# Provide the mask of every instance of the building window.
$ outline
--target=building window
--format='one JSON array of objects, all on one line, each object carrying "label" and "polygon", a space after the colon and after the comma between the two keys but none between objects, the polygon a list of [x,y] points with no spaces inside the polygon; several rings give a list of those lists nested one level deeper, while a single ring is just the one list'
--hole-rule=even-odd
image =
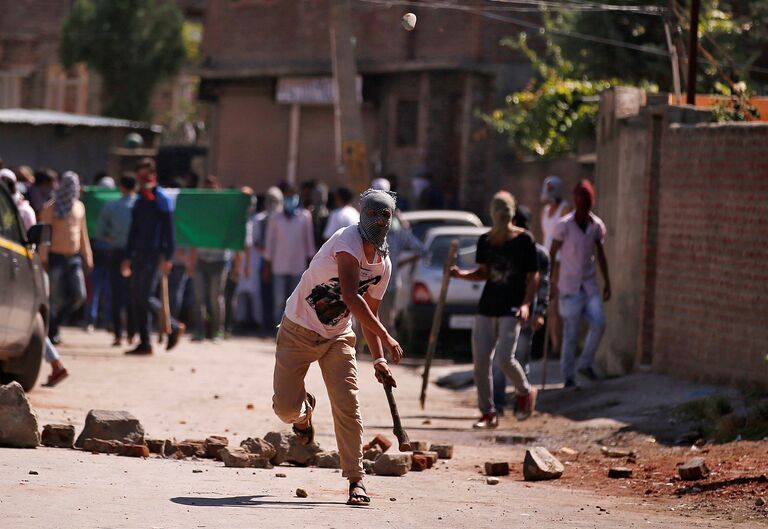
[{"label": "building window", "polygon": [[400,100],[397,104],[396,127],[396,145],[400,147],[418,146],[418,102],[409,100]]}]

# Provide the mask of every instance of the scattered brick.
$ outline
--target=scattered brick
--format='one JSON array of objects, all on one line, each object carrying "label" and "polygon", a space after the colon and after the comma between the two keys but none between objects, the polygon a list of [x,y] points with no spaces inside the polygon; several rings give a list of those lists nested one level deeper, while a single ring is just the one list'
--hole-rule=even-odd
[{"label": "scattered brick", "polygon": [[486,478],[486,483],[489,485],[498,485],[500,481],[498,478],[499,477],[490,477],[490,476]]},{"label": "scattered brick", "polygon": [[73,425],[49,424],[43,427],[41,442],[42,446],[73,449],[75,437],[75,429]]},{"label": "scattered brick", "polygon": [[618,448],[612,447],[606,447],[604,446],[600,448],[603,455],[609,458],[622,458],[635,457],[635,452],[631,450],[627,449]]},{"label": "scattered brick", "polygon": [[489,461],[485,463],[485,472],[487,476],[504,476],[509,475],[510,471],[509,463],[505,461]]},{"label": "scattered brick", "polygon": [[428,467],[428,460],[426,456],[418,454],[414,454],[411,459],[412,459],[411,471],[425,471]]},{"label": "scattered brick", "polygon": [[164,455],[167,441],[162,439],[145,438],[145,443],[148,448],[150,453],[155,454]]},{"label": "scattered brick", "polygon": [[690,481],[704,479],[710,474],[704,458],[700,457],[694,457],[684,464],[678,467],[678,471],[679,475],[682,480]]},{"label": "scattered brick", "polygon": [[439,459],[452,459],[453,455],[454,447],[453,445],[445,444],[431,444],[429,451],[436,452]]},{"label": "scattered brick", "polygon": [[123,445],[120,441],[112,440],[107,440],[88,438],[83,441],[82,446],[83,450],[92,452],[93,453],[117,454],[122,453]]},{"label": "scattered brick", "polygon": [[608,472],[608,477],[614,479],[631,478],[633,473],[632,469],[625,467],[611,467]]},{"label": "scattered brick", "polygon": [[387,452],[388,449],[392,447],[392,442],[387,439],[386,437],[381,434],[377,434],[368,444],[364,445],[363,449],[366,450],[375,446],[378,446],[383,452]]},{"label": "scattered brick", "polygon": [[150,453],[149,449],[146,445],[130,444],[125,444],[122,451],[120,455],[128,457],[141,457],[145,458],[149,457]]},{"label": "scattered brick", "polygon": [[416,452],[421,452],[429,450],[429,443],[428,443],[424,441],[411,441],[410,443],[411,447],[411,451]]}]

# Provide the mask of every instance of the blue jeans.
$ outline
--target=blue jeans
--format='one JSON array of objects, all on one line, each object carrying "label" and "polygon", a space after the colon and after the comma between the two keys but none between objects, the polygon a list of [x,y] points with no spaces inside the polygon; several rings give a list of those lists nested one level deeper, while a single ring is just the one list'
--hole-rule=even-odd
[{"label": "blue jeans", "polygon": [[53,344],[50,339],[46,337],[45,342],[44,357],[46,362],[51,363],[60,359],[59,353],[58,352]]},{"label": "blue jeans", "polygon": [[98,323],[100,314],[111,313],[111,293],[110,270],[108,265],[104,264],[94,265],[94,268],[90,275],[92,293],[91,300],[86,309],[86,323],[95,325]]},{"label": "blue jeans", "polygon": [[225,310],[224,290],[228,271],[228,261],[220,261],[210,262],[202,260],[197,261],[193,279],[195,295],[194,325],[195,335],[199,337],[205,337],[205,314],[209,318],[211,334],[214,338],[223,334]]},{"label": "blue jeans", "polygon": [[563,324],[563,340],[561,354],[561,370],[566,381],[574,379],[576,367],[576,350],[579,337],[579,332],[581,317],[585,317],[589,325],[588,332],[582,353],[578,363],[580,369],[591,367],[606,325],[602,299],[599,293],[588,295],[582,290],[575,294],[561,294],[559,301],[559,309]]},{"label": "blue jeans", "polygon": [[50,291],[51,296],[50,307],[51,312],[49,330],[49,337],[52,339],[58,335],[61,324],[67,320],[71,314],[81,307],[86,298],[86,289],[81,257],[79,255],[69,256],[51,253],[48,260],[49,269]]},{"label": "blue jeans", "polygon": [[121,265],[126,256],[125,250],[116,248],[112,253],[109,269],[110,282],[111,288],[111,316],[114,334],[116,339],[121,339],[123,334],[123,313],[125,313],[125,319],[127,326],[127,334],[130,339],[135,333],[135,320],[133,308],[130,298],[131,287],[132,283],[130,279],[122,276],[121,271]]},{"label": "blue jeans", "polygon": [[[131,262],[132,273],[131,280],[131,291],[133,298],[134,313],[139,334],[141,345],[151,345],[150,338],[151,324],[153,320],[157,323],[161,308],[161,302],[156,296],[160,282],[159,256],[154,255],[136,256]],[[176,320],[171,316],[171,329],[175,332],[178,327]]]},{"label": "blue jeans", "polygon": [[286,302],[288,298],[299,283],[301,278],[301,274],[296,275],[286,274],[272,274],[273,298],[273,322],[280,322],[284,313]]}]

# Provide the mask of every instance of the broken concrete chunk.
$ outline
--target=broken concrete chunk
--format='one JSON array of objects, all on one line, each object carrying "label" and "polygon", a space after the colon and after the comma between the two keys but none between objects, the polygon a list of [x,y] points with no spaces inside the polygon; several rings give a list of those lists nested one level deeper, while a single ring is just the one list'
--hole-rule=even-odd
[{"label": "broken concrete chunk", "polygon": [[510,471],[509,463],[505,461],[489,461],[485,463],[485,472],[487,476],[504,476],[509,475]]},{"label": "broken concrete chunk", "polygon": [[73,425],[49,424],[43,427],[41,440],[43,445],[48,447],[65,448],[73,449],[75,436],[75,429]]},{"label": "broken concrete chunk", "polygon": [[387,450],[392,446],[392,442],[388,440],[385,436],[381,434],[377,434],[368,444],[364,445],[363,449],[366,450],[375,446],[377,446],[381,449],[383,453],[388,451]]},{"label": "broken concrete chunk", "polygon": [[363,458],[371,461],[375,461],[383,452],[380,447],[376,446],[369,448],[364,451]]},{"label": "broken concrete chunk", "polygon": [[128,457],[141,457],[145,458],[150,456],[149,448],[145,445],[127,444],[123,446],[123,449],[120,455]]},{"label": "broken concrete chunk", "polygon": [[276,455],[271,460],[272,464],[279,465],[286,461],[290,448],[290,443],[289,441],[291,434],[283,432],[270,432],[264,436],[264,440],[271,444],[276,449]]},{"label": "broken concrete chunk", "polygon": [[429,451],[422,452],[414,452],[414,454],[423,455],[427,458],[428,462],[428,468],[432,468],[437,462],[439,458],[437,452]]},{"label": "broken concrete chunk", "polygon": [[114,440],[129,444],[144,444],[144,429],[136,417],[126,411],[92,410],[87,415],[84,428],[74,445],[82,448],[84,440],[89,438],[105,440]]},{"label": "broken concrete chunk", "polygon": [[429,450],[429,443],[424,441],[411,441],[410,443],[411,447],[411,451],[416,452]]},{"label": "broken concrete chunk", "polygon": [[453,445],[445,444],[432,444],[429,451],[436,452],[439,459],[452,459],[454,449]]},{"label": "broken concrete chunk", "polygon": [[163,439],[145,438],[145,443],[149,450],[149,452],[153,454],[164,455],[167,441]]},{"label": "broken concrete chunk", "polygon": [[410,454],[388,454],[384,453],[374,463],[373,469],[376,475],[383,476],[401,476],[406,474],[410,469],[412,465],[411,456]]},{"label": "broken concrete chunk", "polygon": [[274,446],[270,443],[260,438],[251,438],[249,437],[240,443],[240,446],[248,452],[264,459],[268,460],[272,460],[275,456],[277,452]]},{"label": "broken concrete chunk", "polygon": [[489,485],[498,485],[500,481],[498,478],[499,477],[487,477],[486,479],[486,483]]},{"label": "broken concrete chunk", "polygon": [[191,457],[197,454],[201,446],[191,443],[185,441],[178,443],[174,443],[175,450],[172,454],[177,458],[182,458]]},{"label": "broken concrete chunk", "polygon": [[219,456],[220,450],[228,445],[228,438],[221,436],[209,436],[205,441],[206,457],[217,460],[221,460]]},{"label": "broken concrete chunk", "polygon": [[308,493],[304,489],[300,488],[297,488],[296,491],[296,497],[302,498],[306,498],[308,497]]},{"label": "broken concrete chunk", "polygon": [[181,443],[186,445],[190,445],[194,447],[193,455],[199,458],[205,458],[207,455],[207,450],[205,440],[199,439],[186,439]]},{"label": "broken concrete chunk", "polygon": [[536,447],[527,449],[523,465],[523,472],[525,480],[531,481],[557,479],[560,478],[564,471],[564,467],[560,461],[556,458],[544,447]]},{"label": "broken concrete chunk", "polygon": [[308,445],[303,445],[299,443],[297,436],[293,435],[290,435],[288,440],[289,444],[289,450],[285,460],[288,462],[300,466],[309,466],[313,464],[318,453],[322,451],[319,445],[315,442]]},{"label": "broken concrete chunk", "polygon": [[37,418],[30,406],[22,386],[16,382],[11,383],[0,387],[0,446],[6,446],[20,448],[34,448],[40,444],[40,436]]},{"label": "broken concrete chunk", "polygon": [[115,440],[107,440],[88,438],[83,441],[82,449],[93,453],[116,454],[120,454],[123,450],[123,443]]},{"label": "broken concrete chunk", "polygon": [[682,480],[690,481],[703,479],[709,476],[709,470],[703,457],[694,457],[684,464],[678,467],[678,472]]},{"label": "broken concrete chunk", "polygon": [[365,459],[363,461],[363,465],[365,473],[370,475],[375,473],[374,470],[374,461],[373,461]]},{"label": "broken concrete chunk", "polygon": [[426,456],[419,454],[412,454],[412,460],[411,471],[425,471],[428,467],[428,460]]},{"label": "broken concrete chunk", "polygon": [[238,447],[227,447],[220,450],[220,455],[225,467],[244,468],[257,468],[270,469],[274,468],[268,459],[249,453],[245,449]]},{"label": "broken concrete chunk", "polygon": [[322,468],[329,468],[336,469],[340,468],[340,454],[336,451],[331,451],[329,452],[321,452],[316,455],[315,463],[317,467]]},{"label": "broken concrete chunk", "polygon": [[613,467],[609,469],[608,476],[610,478],[616,479],[627,478],[631,478],[633,473],[632,469],[625,467]]},{"label": "broken concrete chunk", "polygon": [[635,457],[635,452],[629,449],[625,449],[613,447],[602,446],[601,451],[604,456],[611,458],[620,458]]}]

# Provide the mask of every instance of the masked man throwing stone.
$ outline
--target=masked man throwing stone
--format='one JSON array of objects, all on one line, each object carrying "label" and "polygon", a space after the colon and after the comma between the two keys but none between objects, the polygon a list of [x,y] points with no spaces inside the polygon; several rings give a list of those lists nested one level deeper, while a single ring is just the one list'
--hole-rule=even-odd
[{"label": "masked man throwing stone", "polygon": [[314,441],[312,417],[316,404],[315,396],[305,390],[304,379],[311,363],[318,361],[330,400],[343,474],[349,481],[349,505],[368,505],[371,501],[363,485],[363,427],[359,407],[355,347],[356,337],[352,329],[351,316],[355,317],[360,323],[369,346],[377,379],[395,386],[395,382],[384,355],[384,348],[388,349],[392,361],[397,364],[403,355],[401,346],[388,332],[378,317],[379,304],[386,291],[391,271],[386,238],[395,209],[395,194],[370,189],[361,195],[359,224],[342,228],[335,232],[316,254],[288,300],[277,337],[273,408],[283,422],[291,424],[300,443],[308,444]]}]

